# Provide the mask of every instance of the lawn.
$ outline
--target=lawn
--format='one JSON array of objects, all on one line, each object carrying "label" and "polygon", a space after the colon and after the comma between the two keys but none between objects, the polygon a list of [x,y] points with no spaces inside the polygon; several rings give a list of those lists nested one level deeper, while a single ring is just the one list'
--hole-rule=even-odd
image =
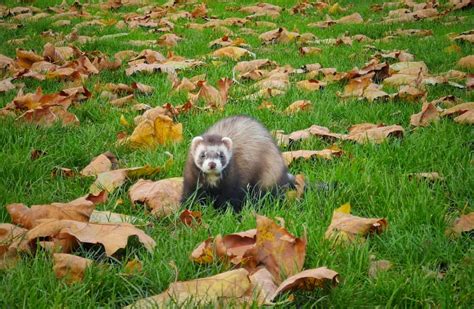
[{"label": "lawn", "polygon": [[[357,143],[346,140],[330,140],[313,137],[282,147],[282,151],[303,149],[320,150],[336,145],[344,154],[329,160],[318,158],[293,162],[290,166],[292,174],[304,174],[307,184],[304,196],[298,200],[261,199],[257,205],[248,202],[241,214],[215,211],[211,206],[187,205],[202,212],[202,223],[190,228],[179,221],[180,211],[161,218],[154,217],[141,206],[133,206],[127,193],[135,178],[116,189],[96,209],[132,215],[149,223],[139,226],[157,242],[152,253],[133,241],[117,258],[105,258],[98,247],[82,246],[73,253],[96,260],[81,282],[70,285],[55,277],[51,254],[43,250],[23,255],[14,267],[0,271],[0,308],[27,307],[47,308],[58,307],[123,307],[145,297],[161,293],[175,280],[184,281],[215,275],[232,268],[217,261],[207,265],[194,264],[188,257],[195,247],[210,236],[255,228],[255,212],[270,218],[281,217],[290,233],[299,237],[308,234],[304,270],[325,266],[339,273],[340,281],[336,287],[305,292],[295,292],[293,305],[304,307],[473,307],[474,249],[472,234],[449,238],[444,232],[456,218],[473,211],[474,173],[474,134],[472,125],[458,123],[445,116],[425,127],[410,126],[410,116],[421,111],[423,99],[428,102],[451,94],[463,102],[474,102],[473,87],[465,87],[465,79],[457,82],[462,88],[445,83],[425,86],[426,97],[412,101],[402,97],[373,102],[355,97],[341,98],[347,81],[331,82],[318,91],[304,91],[295,86],[298,81],[307,79],[306,73],[289,74],[289,86],[277,97],[250,99],[245,97],[254,92],[253,81],[235,81],[230,88],[225,108],[216,110],[196,109],[175,116],[174,121],[183,124],[183,141],[144,149],[127,147],[117,142],[119,131],[131,134],[134,128],[133,119],[140,114],[132,105],[114,106],[100,94],[105,84],[139,82],[156,88],[151,95],[137,94],[134,101],[154,107],[169,103],[176,106],[187,102],[187,93],[173,92],[169,74],[157,72],[126,75],[126,60],[117,70],[104,70],[83,80],[83,85],[93,94],[86,100],[68,108],[80,120],[80,125],[35,125],[10,116],[0,117],[0,222],[13,222],[4,205],[22,203],[29,206],[71,201],[87,194],[94,179],[77,175],[96,155],[109,151],[117,155],[119,167],[163,166],[172,153],[173,162],[157,174],[143,178],[155,180],[181,176],[190,141],[219,119],[230,115],[247,114],[259,119],[270,130],[282,130],[287,133],[318,125],[337,133],[347,133],[350,126],[362,123],[401,125],[404,129],[403,137],[390,137],[381,143]],[[63,42],[61,46],[74,45],[84,52],[99,51],[110,57],[119,51],[153,49],[165,55],[170,51],[179,56],[203,61],[204,65],[177,71],[178,79],[204,74],[208,84],[215,86],[220,78],[233,78],[233,69],[238,61],[254,59],[250,54],[236,61],[226,58],[213,59],[208,43],[231,31],[230,39],[242,38],[258,59],[270,59],[282,67],[288,65],[295,69],[313,63],[342,72],[363,67],[377,50],[392,51],[404,50],[414,56],[414,61],[423,61],[433,77],[453,69],[473,74],[474,69],[458,67],[458,60],[473,53],[472,42],[452,41],[449,36],[474,29],[474,11],[471,7],[436,17],[404,22],[382,23],[391,10],[408,7],[401,4],[374,9],[381,1],[338,1],[339,7],[310,8],[305,13],[289,14],[298,1],[267,1],[284,8],[277,17],[263,16],[252,19],[243,27],[236,25],[199,30],[190,28],[189,23],[206,23],[202,17],[176,19],[172,32],[183,38],[176,46],[138,45],[133,41],[157,40],[163,33],[157,27],[117,27],[127,13],[144,14],[145,5],[124,5],[114,9],[101,9],[95,0],[82,8],[92,16],[58,16],[46,8],[60,5],[61,1],[48,0],[26,1],[3,0],[8,8],[31,5],[49,14],[40,18],[20,18],[7,14],[0,18],[0,54],[15,59],[17,49],[33,50],[41,56],[45,43],[58,44],[79,22],[99,20],[104,25],[87,24],[77,28],[78,35],[95,37],[87,42]],[[386,218],[389,226],[383,233],[369,236],[366,241],[338,246],[324,237],[335,209],[345,203],[351,203],[353,215],[369,218]],[[46,94],[79,85],[78,80],[50,79],[41,80],[22,76],[13,81],[14,85],[24,84],[23,93],[33,93],[39,86]],[[299,33],[313,33],[320,41],[262,44],[259,34],[279,27]],[[238,9],[254,1],[206,1],[207,15],[221,19],[249,16]],[[324,20],[328,13],[334,20],[356,12],[363,17],[364,23],[335,24],[324,29],[310,25]],[[324,40],[344,36],[363,34],[372,40],[332,45]],[[390,261],[393,267],[374,276],[367,275],[373,259]],[[437,172],[445,178],[436,182],[410,179],[408,173]],[[295,100],[310,100],[312,108],[291,113],[282,112]],[[399,29],[432,30],[429,36],[388,35]],[[0,109],[12,102],[19,89],[0,93]],[[129,275],[124,266],[130,259],[138,259],[144,268]],[[301,55],[298,49],[303,45],[321,48],[320,53]],[[51,172],[60,168],[68,168],[77,174],[72,177]],[[178,5],[177,11],[193,11],[197,4]],[[34,160],[30,159],[33,149],[47,153]],[[258,108],[264,100],[271,102],[275,109]],[[439,1],[438,13],[449,7],[446,1]],[[383,87],[387,93],[397,93],[398,87]],[[47,36],[41,33],[50,30],[58,36]],[[281,308],[289,304],[280,296]],[[4,70],[1,79],[12,76]],[[200,99],[196,104],[202,107],[207,104]],[[390,65],[399,60],[386,59]],[[273,26],[255,21],[272,22]],[[144,0],[150,5],[161,4]],[[130,124],[127,128],[121,116]],[[22,26],[9,28],[12,23]]]}]

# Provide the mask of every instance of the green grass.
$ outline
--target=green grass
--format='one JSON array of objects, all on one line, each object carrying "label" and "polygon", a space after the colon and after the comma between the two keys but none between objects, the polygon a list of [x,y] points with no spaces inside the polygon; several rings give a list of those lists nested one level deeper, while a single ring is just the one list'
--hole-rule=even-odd
[{"label": "green grass", "polygon": [[[474,245],[469,235],[451,241],[443,234],[451,219],[473,210],[474,173],[472,152],[474,136],[473,128],[445,119],[426,128],[412,130],[409,126],[410,115],[421,110],[421,104],[402,101],[371,103],[351,99],[342,101],[335,94],[344,88],[339,82],[319,92],[307,93],[292,87],[285,95],[269,99],[281,111],[297,99],[310,99],[314,106],[313,110],[288,116],[256,108],[262,101],[245,101],[240,98],[249,93],[248,84],[232,85],[229,101],[223,113],[180,115],[176,119],[184,125],[184,142],[151,151],[135,150],[115,146],[116,134],[126,129],[118,123],[121,113],[131,122],[138,113],[130,109],[112,107],[94,91],[91,100],[70,109],[81,121],[81,126],[43,128],[21,123],[12,119],[0,118],[0,222],[11,222],[3,205],[19,202],[31,205],[72,200],[87,193],[91,179],[51,177],[51,170],[58,166],[81,170],[95,156],[106,151],[115,152],[122,167],[163,164],[167,158],[165,150],[174,154],[174,165],[153,179],[181,176],[189,141],[218,119],[230,115],[244,113],[258,118],[270,129],[281,129],[289,132],[318,124],[342,133],[351,125],[364,122],[401,124],[407,131],[401,140],[392,139],[380,145],[366,145],[338,142],[345,155],[332,161],[316,160],[297,163],[291,166],[291,173],[304,173],[311,183],[324,182],[338,184],[335,190],[320,191],[313,184],[301,202],[275,202],[263,200],[259,213],[270,217],[283,216],[289,231],[299,236],[309,233],[305,269],[327,266],[341,274],[341,285],[331,290],[297,294],[296,304],[306,307],[313,305],[320,307],[473,307]],[[192,230],[177,222],[177,215],[158,220],[148,216],[139,208],[132,208],[128,196],[129,183],[112,194],[100,210],[111,210],[145,218],[154,224],[145,231],[158,242],[152,255],[139,246],[130,246],[122,260],[108,260],[91,268],[82,283],[68,286],[53,276],[51,256],[44,253],[23,257],[16,267],[0,272],[0,307],[85,307],[121,307],[141,298],[159,293],[175,280],[186,280],[214,275],[227,269],[221,264],[202,266],[192,263],[188,257],[194,247],[210,235],[225,234],[255,227],[252,204],[247,206],[240,217],[230,212],[219,213],[210,208],[203,208],[203,224]],[[321,38],[334,38],[345,33],[366,35],[373,39],[383,38],[386,32],[400,28],[432,29],[434,35],[426,38],[400,37],[387,42],[368,43],[386,50],[405,49],[414,54],[416,60],[425,62],[433,74],[456,68],[457,59],[472,53],[472,44],[460,44],[461,53],[449,54],[443,50],[452,44],[446,34],[474,29],[474,13],[472,9],[449,14],[440,20],[401,24],[376,24],[389,10],[373,13],[369,6],[382,1],[338,1],[349,12],[336,14],[335,19],[356,11],[373,22],[360,25],[337,25],[326,29],[310,28],[306,24],[324,19],[324,14],[313,12],[306,16],[283,14],[277,19],[261,18],[301,33],[310,32]],[[351,46],[320,46],[324,51],[319,55],[299,57],[296,44],[262,46],[256,36],[240,34],[240,28],[230,27],[236,35],[245,38],[258,58],[268,58],[282,65],[289,64],[296,68],[304,64],[319,62],[325,67],[335,67],[341,71],[363,66],[372,54],[364,50],[365,43],[355,43]],[[333,210],[346,202],[351,202],[353,214],[365,217],[387,217],[389,230],[361,245],[333,248],[323,237],[331,219]],[[90,91],[99,83],[140,82],[154,86],[156,90],[152,96],[139,96],[137,101],[158,107],[167,102],[177,105],[185,102],[185,96],[170,94],[171,84],[163,74],[126,76],[124,64],[120,70],[103,72],[84,81]],[[41,54],[45,41],[39,34],[49,29],[66,34],[82,19],[73,19],[70,27],[52,27],[53,17],[24,23],[24,27],[16,30],[0,29],[2,41],[29,36],[24,45],[1,44],[0,53],[14,58],[16,48],[34,49]],[[102,35],[125,32],[130,35],[118,39],[98,41],[79,46],[84,51],[99,50],[110,55],[124,49],[143,50],[127,44],[127,40],[156,39],[158,35],[142,29],[128,30],[95,26],[79,30],[81,35]],[[173,49],[176,54],[190,58],[205,59],[210,52],[208,42],[221,36],[220,31],[208,30],[202,32],[186,29],[184,19],[176,23],[175,32],[186,39]],[[180,78],[206,73],[211,85],[223,77],[231,77],[234,61],[226,61],[222,66],[213,66],[209,60],[206,66],[180,73]],[[208,1],[209,13],[221,18],[246,15],[228,9],[251,1]],[[467,102],[474,99],[473,92],[446,86],[435,86],[428,89],[428,101],[451,93]],[[371,255],[392,261],[394,267],[375,278],[367,277]],[[444,182],[433,184],[408,180],[407,173],[438,171],[446,177]],[[25,92],[32,92],[40,85],[46,93],[62,90],[65,84],[52,81],[21,80],[26,84]],[[124,276],[123,267],[129,257],[143,261],[143,273]],[[323,149],[331,144],[314,138],[295,145],[293,149]],[[118,14],[135,11],[138,7],[130,7],[111,12],[89,10],[93,15],[121,20]],[[48,155],[32,162],[29,157],[32,149],[44,150]],[[0,108],[12,101],[14,91],[0,95]],[[44,9],[61,1],[41,0],[33,4]],[[429,276],[427,270],[447,272],[442,280]],[[269,1],[289,9],[295,1]],[[462,22],[444,25],[452,16],[465,17]],[[24,5],[12,0],[5,0],[8,6]],[[78,254],[87,257],[94,253],[83,249]],[[177,275],[169,263],[174,263],[179,271]],[[120,197],[125,204],[115,206]],[[271,29],[254,28],[260,33]],[[292,84],[303,77],[292,77]]]}]

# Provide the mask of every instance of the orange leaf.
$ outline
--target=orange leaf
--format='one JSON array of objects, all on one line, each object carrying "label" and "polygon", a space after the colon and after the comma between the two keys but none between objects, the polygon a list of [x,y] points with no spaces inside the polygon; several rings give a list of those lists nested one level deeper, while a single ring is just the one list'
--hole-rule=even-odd
[{"label": "orange leaf", "polygon": [[59,253],[53,253],[53,270],[55,274],[58,279],[64,278],[67,283],[70,284],[82,281],[84,276],[85,271],[93,262],[92,260],[77,256],[69,254]]}]

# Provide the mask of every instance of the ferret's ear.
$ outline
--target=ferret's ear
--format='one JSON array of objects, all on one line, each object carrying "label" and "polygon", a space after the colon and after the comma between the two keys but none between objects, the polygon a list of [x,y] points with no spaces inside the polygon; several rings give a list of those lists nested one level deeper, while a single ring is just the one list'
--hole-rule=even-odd
[{"label": "ferret's ear", "polygon": [[223,137],[222,140],[222,141],[226,147],[227,147],[229,151],[232,150],[233,143],[231,139],[232,138],[227,137]]},{"label": "ferret's ear", "polygon": [[194,137],[191,143],[191,152],[194,152],[199,144],[203,141],[203,137],[199,136],[195,136],[197,137]]}]

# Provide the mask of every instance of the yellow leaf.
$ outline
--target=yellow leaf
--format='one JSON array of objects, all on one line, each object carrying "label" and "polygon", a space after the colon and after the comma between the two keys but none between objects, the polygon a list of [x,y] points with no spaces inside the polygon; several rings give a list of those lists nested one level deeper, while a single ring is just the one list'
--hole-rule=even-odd
[{"label": "yellow leaf", "polygon": [[130,127],[130,126],[129,122],[128,122],[123,114],[120,117],[120,124],[126,127]]},{"label": "yellow leaf", "polygon": [[343,213],[348,214],[352,213],[351,212],[351,207],[350,203],[345,203],[335,210],[335,212]]}]

